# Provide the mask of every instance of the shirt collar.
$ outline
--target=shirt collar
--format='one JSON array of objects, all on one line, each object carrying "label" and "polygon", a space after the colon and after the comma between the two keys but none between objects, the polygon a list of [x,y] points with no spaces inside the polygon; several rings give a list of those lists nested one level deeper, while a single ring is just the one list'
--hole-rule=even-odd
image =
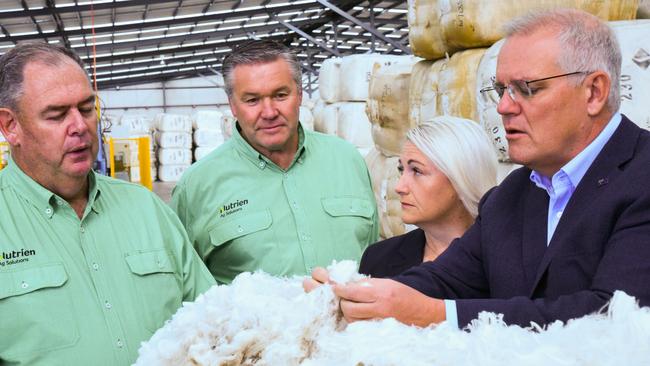
[{"label": "shirt collar", "polygon": [[[254,164],[261,170],[265,169],[268,165],[277,167],[276,164],[253,148],[243,137],[240,132],[239,122],[237,121],[234,125],[232,133],[232,138],[234,141],[236,147],[248,160]],[[305,132],[301,124],[298,122],[298,130],[299,142],[297,152],[295,155],[291,164],[287,170],[289,170],[295,163],[302,164],[304,159],[305,152],[311,144],[311,138],[308,133]]]},{"label": "shirt collar", "polygon": [[[51,218],[55,210],[64,200],[64,199],[42,186],[22,171],[22,170],[9,156],[8,165],[5,169],[7,175],[12,182],[12,186],[19,194],[42,212],[46,217]],[[85,216],[91,208],[98,213],[99,211],[95,204],[100,194],[100,190],[97,183],[96,173],[91,170],[88,175],[89,183],[89,198],[84,215]]]},{"label": "shirt collar", "polygon": [[567,176],[575,189],[588,169],[602,150],[620,124],[622,120],[621,114],[617,112],[612,117],[605,127],[595,139],[584,149],[557,172],[553,176],[551,179],[536,171],[532,171],[529,178],[539,187],[548,190],[557,179],[563,176]]}]

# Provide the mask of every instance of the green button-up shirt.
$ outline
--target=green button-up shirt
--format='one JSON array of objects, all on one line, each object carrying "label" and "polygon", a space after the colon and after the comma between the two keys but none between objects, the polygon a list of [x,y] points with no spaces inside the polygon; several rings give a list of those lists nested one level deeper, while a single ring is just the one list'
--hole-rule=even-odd
[{"label": "green button-up shirt", "polygon": [[0,365],[129,365],[135,361],[140,343],[147,340],[181,305],[183,300],[191,300],[214,284],[214,280],[190,245],[181,224],[170,208],[143,187],[89,173],[89,200],[81,220],[66,201],[38,184],[22,172],[15,163],[10,162],[9,166],[0,172]]},{"label": "green button-up shirt", "polygon": [[337,137],[299,129],[299,147],[291,166],[285,171],[254,149],[244,140],[235,125],[231,139],[187,170],[173,191],[172,204],[184,225],[192,243],[218,282],[229,283],[241,272],[261,269],[273,275],[307,275],[314,266],[327,266],[334,260],[350,259],[358,261],[364,249],[378,239],[378,216],[367,167],[357,150],[350,144]]}]

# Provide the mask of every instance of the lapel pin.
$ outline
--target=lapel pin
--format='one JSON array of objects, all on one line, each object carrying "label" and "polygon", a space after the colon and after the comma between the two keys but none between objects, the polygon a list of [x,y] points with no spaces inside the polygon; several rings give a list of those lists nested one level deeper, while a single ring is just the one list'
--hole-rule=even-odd
[{"label": "lapel pin", "polygon": [[601,178],[599,179],[598,179],[597,183],[599,187],[604,185],[608,184],[608,178]]}]

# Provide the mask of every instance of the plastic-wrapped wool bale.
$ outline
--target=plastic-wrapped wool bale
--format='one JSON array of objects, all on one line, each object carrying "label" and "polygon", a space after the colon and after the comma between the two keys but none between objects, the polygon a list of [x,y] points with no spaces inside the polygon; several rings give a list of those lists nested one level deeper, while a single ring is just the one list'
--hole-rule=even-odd
[{"label": "plastic-wrapped wool bale", "polygon": [[481,59],[486,51],[486,49],[472,49],[455,53],[447,63],[447,67],[442,69],[439,74],[438,85],[439,89],[438,98],[438,108],[442,115],[450,115],[470,119],[478,122],[478,116],[476,112],[476,88],[475,90],[477,71]]},{"label": "plastic-wrapped wool bale", "polygon": [[229,107],[222,107],[221,111],[223,115],[221,121],[221,127],[223,135],[225,140],[228,140],[232,135],[232,130],[235,124],[235,119]]},{"label": "plastic-wrapped wool bale", "polygon": [[440,71],[446,67],[447,59],[442,59],[435,61],[424,60],[415,64],[412,69],[409,86],[409,125],[416,126],[432,117],[440,115],[441,113],[438,107],[438,80]]},{"label": "plastic-wrapped wool bale", "polygon": [[323,61],[319,73],[319,88],[320,98],[327,103],[334,103],[340,101],[339,90],[340,74],[340,70],[342,59],[334,57],[335,58],[330,58]]},{"label": "plastic-wrapped wool bale", "polygon": [[650,0],[640,0],[636,16],[637,19],[650,19]]},{"label": "plastic-wrapped wool bale", "polygon": [[[156,131],[154,135],[155,140],[158,147],[157,154],[159,164],[158,167],[158,177],[161,181],[168,182],[178,181],[183,172],[191,163],[192,133],[192,120],[189,116],[172,114],[158,114],[155,119]],[[177,150],[184,150],[187,152],[180,152]],[[187,156],[189,156],[189,162],[187,162]]]},{"label": "plastic-wrapped wool bale", "polygon": [[338,130],[338,111],[342,103],[335,103],[331,104],[326,104],[320,114],[320,126],[316,131],[327,134],[334,135],[338,135],[337,128]]},{"label": "plastic-wrapped wool bale", "polygon": [[[155,149],[155,145],[153,133],[154,129],[153,127],[154,123],[153,119],[144,115],[126,113],[118,117],[109,115],[103,116],[105,126],[110,127],[108,136],[120,139],[145,137],[149,137],[149,142],[150,158],[149,163],[153,171],[156,166]],[[130,170],[128,173],[116,174],[124,179],[134,182],[140,182],[140,168],[139,151],[136,142],[133,141],[127,144],[129,147],[129,164]],[[152,181],[156,180],[156,174],[151,174]],[[108,145],[106,145],[104,150],[108,153]]]},{"label": "plastic-wrapped wool bale", "polygon": [[366,109],[366,113],[372,124],[372,137],[377,148],[386,156],[395,156],[399,155],[407,131],[414,126],[410,124],[409,113],[409,103],[405,102],[409,100],[409,87],[412,67],[418,60],[411,57],[402,58],[402,62],[385,63],[375,63],[371,74]]},{"label": "plastic-wrapped wool bale", "polygon": [[314,127],[314,131],[323,132],[323,114],[326,104],[323,100],[320,99],[315,102],[314,107],[312,110],[313,121]]},{"label": "plastic-wrapped wool bale", "polygon": [[185,171],[191,164],[176,164],[170,165],[160,164],[158,168],[158,177],[160,181],[165,182],[177,182]]},{"label": "plastic-wrapped wool bale", "polygon": [[[339,93],[340,101],[355,101],[364,102],[368,99],[369,86],[371,74],[375,63],[382,63],[391,64],[397,62],[403,62],[407,59],[415,59],[410,56],[403,56],[372,54],[361,54],[348,56],[342,58],[340,74]],[[412,64],[417,61],[411,61]]]},{"label": "plastic-wrapped wool bale", "polygon": [[364,156],[368,153],[373,146],[373,142],[371,132],[371,124],[365,112],[366,104],[361,102],[348,102],[346,103],[341,103],[338,109],[337,128],[337,135],[343,139],[353,144],[360,152]]},{"label": "plastic-wrapped wool bale", "polygon": [[[650,111],[644,103],[650,99],[650,36],[650,20],[609,22],[618,38],[622,53],[621,89],[620,88],[621,104],[620,111],[641,127],[650,130]],[[503,41],[494,44],[486,53],[482,60],[478,70],[476,87],[477,93],[477,106],[480,123],[491,138],[501,162],[509,162],[507,141],[500,116],[495,109],[499,100],[495,93],[478,93],[480,89],[491,85],[492,79],[496,73],[497,56]]]},{"label": "plastic-wrapped wool bale", "polygon": [[222,144],[225,140],[222,127],[222,121],[223,113],[219,110],[202,110],[196,112],[193,123],[194,127],[193,140],[196,147],[194,151],[194,159],[197,161]]},{"label": "plastic-wrapped wool bale", "polygon": [[370,173],[373,190],[377,204],[380,217],[380,236],[383,238],[388,238],[405,233],[407,229],[401,219],[401,205],[399,195],[395,192],[395,188],[399,180],[399,173],[397,169],[399,159],[396,157],[387,157],[378,150],[374,148],[364,157]]},{"label": "plastic-wrapped wool bale", "polygon": [[443,57],[446,53],[451,54],[459,50],[481,47],[488,47],[504,36],[501,25],[514,18],[535,9],[548,9],[558,7],[582,9],[599,17],[604,20],[630,20],[636,17],[638,0],[600,0],[596,1],[574,0],[503,0],[498,2],[487,0],[455,1],[445,0],[409,0],[408,18],[409,26],[409,42],[415,55],[431,60]]},{"label": "plastic-wrapped wool bale", "polygon": [[314,129],[314,118],[310,109],[305,106],[300,106],[299,111],[299,120],[301,124],[305,129],[313,131]]}]

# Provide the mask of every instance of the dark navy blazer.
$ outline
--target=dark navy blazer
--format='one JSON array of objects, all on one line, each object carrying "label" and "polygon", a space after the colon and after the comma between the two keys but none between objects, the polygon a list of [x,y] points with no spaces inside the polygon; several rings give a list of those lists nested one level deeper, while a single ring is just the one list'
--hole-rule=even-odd
[{"label": "dark navy blazer", "polygon": [[482,311],[502,313],[507,323],[528,326],[532,320],[541,325],[557,320],[563,321],[597,311],[606,305],[615,290],[622,290],[638,299],[641,305],[650,305],[650,132],[640,129],[624,116],[622,122],[584,176],[570,199],[547,248],[547,230],[548,194],[529,180],[530,168],[520,168],[509,175],[502,184],[488,192],[481,200],[478,218],[473,226],[434,261],[417,266],[394,278],[432,297],[444,299],[456,299],[459,324],[465,326]]},{"label": "dark navy blazer", "polygon": [[426,240],[423,229],[417,229],[410,232],[381,241],[371,245],[365,250],[361,259],[359,267],[359,273],[369,275],[374,278],[382,278],[395,276],[414,266],[420,265],[423,260],[424,248]]}]

